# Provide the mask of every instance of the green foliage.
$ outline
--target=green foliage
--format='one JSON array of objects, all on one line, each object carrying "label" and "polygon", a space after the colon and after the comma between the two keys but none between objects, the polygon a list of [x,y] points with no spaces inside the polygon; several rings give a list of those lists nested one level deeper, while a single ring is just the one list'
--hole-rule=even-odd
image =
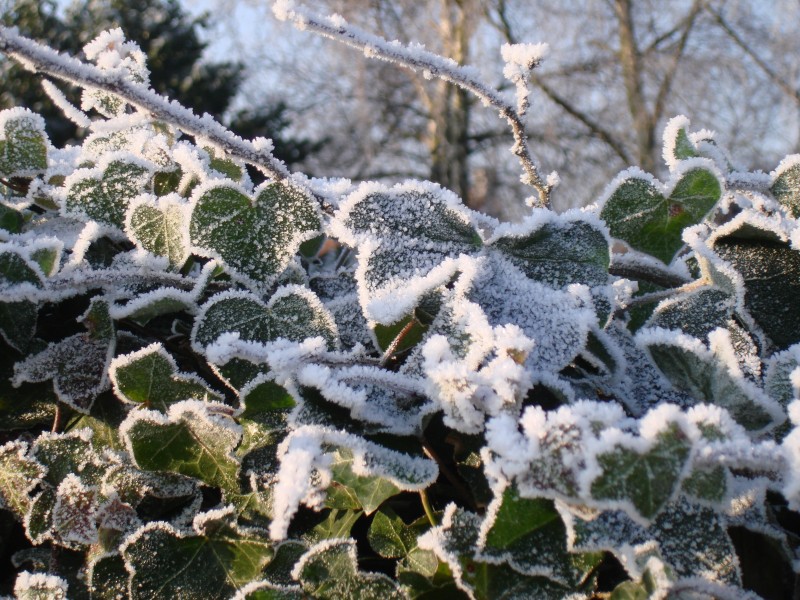
[{"label": "green foliage", "polygon": [[[39,117],[21,108],[0,113],[0,336],[0,538],[16,553],[0,575],[0,593],[19,597],[123,598],[348,599],[747,597],[748,588],[767,595],[739,541],[742,530],[762,537],[787,573],[797,561],[796,511],[800,508],[800,259],[796,157],[786,159],[771,176],[734,173],[682,119],[667,126],[664,156],[671,175],[665,186],[638,170],[623,172],[597,206],[560,215],[538,207],[516,224],[500,223],[466,208],[455,194],[427,182],[349,184],[286,174],[261,143],[250,145],[210,126],[192,139],[182,138],[187,116],[173,107],[155,122],[150,111],[107,89],[92,88],[84,96],[99,114],[87,141],[69,150],[50,145]],[[112,31],[94,44],[122,65],[123,80],[145,95],[148,75],[143,55]],[[256,187],[247,170],[258,164],[271,178]],[[35,8],[23,1],[13,16],[31,18]],[[24,548],[6,534],[6,527],[27,537]],[[126,7],[92,2],[107,15]]]}]

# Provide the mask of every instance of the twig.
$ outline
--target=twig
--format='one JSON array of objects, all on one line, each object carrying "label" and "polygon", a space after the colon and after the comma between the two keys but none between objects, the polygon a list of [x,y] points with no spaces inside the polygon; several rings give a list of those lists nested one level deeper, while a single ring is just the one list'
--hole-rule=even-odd
[{"label": "twig", "polygon": [[466,90],[473,94],[485,104],[494,107],[509,124],[515,141],[512,152],[519,160],[525,174],[525,182],[536,190],[538,197],[538,206],[549,207],[552,186],[542,179],[528,145],[528,139],[522,119],[515,106],[500,96],[496,90],[483,82],[471,68],[459,65],[454,61],[416,47],[402,45],[398,42],[389,42],[383,38],[366,32],[349,24],[340,17],[324,17],[296,7],[284,0],[275,3],[273,10],[278,19],[291,21],[298,29],[311,31],[363,51],[365,55],[399,65],[413,71],[422,71],[425,77],[436,77]]},{"label": "twig", "polygon": [[310,195],[327,211],[332,211],[331,203],[323,196],[298,182],[284,164],[271,153],[269,149],[237,136],[207,114],[198,117],[189,109],[158,94],[150,89],[126,79],[123,70],[103,70],[95,66],[65,55],[18,34],[14,29],[0,26],[0,51],[16,59],[29,68],[56,78],[83,86],[111,92],[136,107],[151,114],[155,118],[174,124],[187,133],[203,138],[222,149],[231,156],[256,166],[272,179],[297,188]]},{"label": "twig", "polygon": [[384,366],[397,350],[402,341],[417,322],[413,317],[409,321],[391,342],[382,356],[380,360],[380,365]]}]

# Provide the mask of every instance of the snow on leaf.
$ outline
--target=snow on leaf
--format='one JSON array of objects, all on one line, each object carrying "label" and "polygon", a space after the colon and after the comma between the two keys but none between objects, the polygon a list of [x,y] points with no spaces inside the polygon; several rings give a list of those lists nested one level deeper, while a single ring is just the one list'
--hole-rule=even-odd
[{"label": "snow on leaf", "polygon": [[407,559],[404,566],[411,567],[416,567],[416,572],[420,572],[432,577],[438,566],[438,562],[433,554],[428,551],[418,549],[417,542],[417,537],[427,527],[426,523],[415,522],[411,525],[406,525],[404,521],[389,508],[379,510],[374,516],[367,536],[372,549],[384,558],[392,558]]},{"label": "snow on leaf", "polygon": [[362,572],[358,570],[355,541],[351,540],[334,539],[316,544],[302,556],[295,567],[293,574],[300,582],[305,592],[321,600],[338,600],[342,598],[359,598],[365,600],[400,600],[406,597],[394,581],[385,575],[377,573]]},{"label": "snow on leaf", "polygon": [[109,366],[109,374],[115,394],[123,401],[143,404],[146,408],[154,407],[166,413],[170,404],[183,400],[194,399],[208,401],[221,401],[222,397],[217,393],[209,389],[204,381],[194,374],[180,373],[174,360],[158,342],[133,353],[116,357]]},{"label": "snow on leaf", "polygon": [[622,511],[606,511],[590,516],[587,520],[561,503],[557,505],[567,527],[571,551],[586,552],[605,550],[613,552],[631,576],[636,578],[640,577],[650,556],[656,551],[679,578],[699,578],[713,582],[736,586],[742,585],[735,549],[727,532],[727,525],[725,517],[711,508],[691,503],[684,498],[680,498],[663,509],[647,529],[636,523]]},{"label": "snow on leaf", "polygon": [[65,477],[71,474],[77,474],[85,485],[98,485],[107,467],[91,444],[92,432],[87,429],[80,429],[61,434],[42,433],[35,441],[31,449],[31,455],[46,468],[46,473],[43,479],[54,488],[58,487]]},{"label": "snow on leaf", "polygon": [[373,183],[362,185],[342,203],[331,224],[331,233],[344,243],[359,249],[356,276],[362,308],[368,319],[387,325],[410,313],[423,295],[449,280],[457,269],[456,258],[463,254],[472,254],[482,246],[481,238],[470,223],[468,213],[454,194],[432,183],[408,182],[391,188]]},{"label": "snow on leaf", "polygon": [[800,344],[795,344],[784,351],[771,356],[765,376],[764,383],[765,391],[784,408],[786,409],[792,401],[800,399]]},{"label": "snow on leaf", "polygon": [[45,468],[34,458],[28,455],[28,446],[24,442],[16,441],[7,443],[0,447],[0,507],[12,512],[18,519],[22,519],[30,507],[31,501],[30,493],[39,483],[45,472]]},{"label": "snow on leaf", "polygon": [[290,586],[280,585],[267,581],[254,581],[240,589],[237,593],[231,600],[305,600],[307,597],[299,586]]},{"label": "snow on leaf", "polygon": [[170,471],[196,478],[211,486],[221,488],[235,494],[239,492],[238,476],[240,463],[233,453],[241,438],[242,429],[230,416],[230,409],[223,404],[194,400],[185,400],[171,405],[166,415],[150,410],[132,411],[119,428],[120,435],[135,463],[139,468],[150,471]]},{"label": "snow on leaf", "polygon": [[14,587],[14,592],[16,600],[67,600],[68,583],[63,578],[53,575],[23,571],[23,572],[17,575]]},{"label": "snow on leaf", "polygon": [[800,218],[800,155],[791,155],[784,158],[778,166],[775,171],[770,174],[772,179],[770,190],[780,204],[786,208],[790,215],[796,218]]},{"label": "snow on leaf", "polygon": [[671,119],[665,127],[663,135],[663,149],[662,154],[665,162],[672,171],[677,168],[681,161],[700,156],[693,142],[688,135],[689,119],[682,114]]},{"label": "snow on leaf", "polygon": [[193,208],[189,225],[189,235],[193,252],[218,259],[231,268],[234,274],[255,287],[263,287],[272,282],[286,267],[303,242],[320,234],[321,223],[317,205],[304,191],[284,183],[268,183],[256,188],[254,201],[239,187],[229,182],[205,184],[196,190],[192,197]]},{"label": "snow on leaf", "polygon": [[352,467],[354,459],[352,451],[347,448],[339,448],[332,453],[330,465],[332,481],[344,487],[357,499],[360,506],[367,515],[371,514],[387,499],[399,493],[400,489],[388,480],[378,476],[364,476],[355,474]]},{"label": "snow on leaf", "polygon": [[78,476],[69,473],[61,482],[56,491],[56,498],[52,511],[52,526],[57,542],[71,548],[80,548],[98,542],[97,518],[98,504],[98,491],[96,487],[84,485]]},{"label": "snow on leaf", "polygon": [[307,289],[296,285],[289,285],[278,289],[266,305],[251,293],[235,291],[220,293],[213,297],[204,305],[196,319],[192,335],[193,346],[197,352],[202,352],[223,334],[236,333],[242,341],[269,342],[280,338],[292,341],[301,341],[305,339],[320,336],[324,338],[329,348],[334,348],[337,340],[336,326],[331,316],[316,296]]},{"label": "snow on leaf", "polygon": [[[279,540],[286,537],[290,521],[302,503],[314,508],[322,506],[324,499],[324,491],[331,483],[333,476],[332,470],[333,454],[337,449],[348,449],[352,454],[352,462],[349,466],[353,476],[367,478],[380,477],[402,491],[416,491],[425,488],[438,477],[438,469],[435,463],[425,458],[413,456],[393,450],[355,435],[323,426],[305,425],[293,430],[280,445],[278,451],[280,466],[274,491],[273,521],[269,528],[272,539]],[[365,490],[365,499],[376,498],[370,484]]]},{"label": "snow on leaf", "polygon": [[45,171],[47,167],[47,155],[49,143],[45,131],[45,125],[42,117],[25,108],[15,108],[7,110],[0,111],[0,177],[4,178],[17,177],[32,177]]},{"label": "snow on leaf", "polygon": [[521,498],[514,486],[500,486],[495,492],[495,496],[482,523],[477,544],[478,549],[477,558],[497,564],[506,563],[517,572],[530,576],[542,576],[570,588],[577,587],[599,563],[602,557],[598,553],[572,554],[567,551],[566,529],[551,500]]},{"label": "snow on leaf", "polygon": [[52,380],[54,390],[59,400],[84,414],[88,413],[96,397],[109,386],[107,367],[113,355],[116,341],[113,323],[109,316],[109,307],[105,300],[94,298],[89,308],[82,318],[88,331],[84,334],[76,334],[60,341],[49,344],[46,349],[14,365],[13,385],[17,387],[26,382],[38,382]]},{"label": "snow on leaf", "polygon": [[[601,472],[590,484],[590,493],[592,498],[601,502],[620,503],[631,514],[647,521],[653,519],[673,497],[685,472],[687,463],[692,446],[692,442],[677,422],[670,422],[666,414],[661,423],[645,428],[642,437],[620,435],[619,431],[612,430],[601,436],[599,445],[609,449],[595,453],[590,460],[595,461]],[[655,413],[651,412],[647,417],[651,422],[655,420]]]},{"label": "snow on leaf", "polygon": [[130,575],[129,592],[132,600],[144,600],[157,597],[214,600],[227,600],[248,583],[259,576],[274,554],[272,546],[259,535],[241,530],[232,521],[232,508],[227,508],[200,514],[194,519],[192,530],[184,533],[163,522],[149,523],[128,537],[120,549]]},{"label": "snow on leaf", "polygon": [[335,320],[343,347],[350,348],[358,344],[368,347],[374,345],[373,336],[359,304],[357,283],[352,272],[341,270],[334,275],[323,275],[312,278],[309,282],[309,287],[314,291],[331,314]]},{"label": "snow on leaf", "polygon": [[132,154],[121,152],[106,155],[95,168],[77,170],[65,180],[66,197],[63,212],[68,216],[94,221],[120,229],[124,228],[126,211],[131,200],[143,192],[153,173],[153,164]]},{"label": "snow on leaf", "polygon": [[579,593],[570,595],[570,590],[544,577],[533,577],[522,574],[504,564],[498,565],[475,558],[482,519],[478,515],[459,509],[452,503],[447,506],[441,524],[418,538],[419,547],[433,551],[440,560],[448,565],[452,572],[458,586],[462,590],[473,600],[491,600],[497,598],[535,598],[545,600],[562,600],[567,597],[576,599],[588,597]]},{"label": "snow on leaf", "polygon": [[766,429],[785,420],[782,410],[756,385],[744,377],[733,344],[731,332],[723,328],[718,328],[709,334],[709,345],[678,331],[671,331],[658,328],[648,328],[640,331],[636,337],[637,343],[646,348],[659,368],[676,388],[687,393],[697,402],[708,402],[726,408],[736,420],[747,429],[754,432]]},{"label": "snow on leaf", "polygon": [[685,160],[666,186],[640,170],[634,168],[624,172],[610,185],[605,200],[600,202],[601,211],[600,215],[608,224],[611,235],[628,243],[631,247],[656,257],[669,265],[678,250],[683,246],[682,229],[702,221],[721,197],[722,188],[721,177],[714,166],[706,159]]},{"label": "snow on leaf", "polygon": [[189,254],[188,222],[189,218],[189,204],[177,194],[169,194],[158,198],[151,195],[142,195],[130,200],[125,220],[125,231],[138,246],[158,256],[166,256],[173,267],[179,268],[185,261]]}]

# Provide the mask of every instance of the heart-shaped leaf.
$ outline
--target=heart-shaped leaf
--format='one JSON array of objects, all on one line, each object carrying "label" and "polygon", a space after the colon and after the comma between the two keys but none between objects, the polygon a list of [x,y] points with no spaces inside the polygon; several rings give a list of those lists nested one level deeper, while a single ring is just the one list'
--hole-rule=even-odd
[{"label": "heart-shaped leaf", "polygon": [[156,255],[167,257],[173,267],[181,267],[189,254],[189,245],[187,224],[189,219],[189,204],[177,194],[158,197],[148,195],[142,195],[130,201],[125,221],[125,230],[138,246]]},{"label": "heart-shaped leaf", "polygon": [[238,333],[241,340],[265,343],[281,338],[291,341],[302,341],[311,337],[321,336],[325,339],[329,348],[334,349],[338,337],[333,319],[317,297],[307,289],[296,285],[290,285],[278,289],[266,305],[254,295],[246,292],[225,292],[215,296],[205,304],[196,319],[192,335],[193,347],[199,352],[203,352],[206,346],[215,341],[224,333]]},{"label": "heart-shaped leaf", "polygon": [[78,170],[65,180],[66,196],[64,210],[67,215],[96,221],[101,224],[123,229],[125,222],[125,216],[130,201],[144,191],[153,174],[153,165],[134,155],[127,153],[113,153],[106,156],[95,168]]},{"label": "heart-shaped leaf", "polygon": [[687,163],[689,167],[681,169],[666,188],[651,177],[637,169],[626,171],[613,185],[613,190],[602,205],[601,216],[608,225],[612,236],[626,242],[633,248],[654,256],[667,263],[671,262],[677,251],[683,246],[682,233],[685,228],[702,221],[721,197],[722,187],[716,171],[702,159],[695,159],[704,163],[700,167],[693,161]]},{"label": "heart-shaped leaf", "polygon": [[223,397],[208,388],[204,381],[195,375],[180,373],[174,360],[158,342],[131,354],[119,356],[112,361],[109,367],[109,373],[115,394],[123,401],[142,404],[148,408],[153,407],[165,413],[170,405],[183,400],[194,399],[206,401],[221,401]]},{"label": "heart-shaped leaf", "polygon": [[800,218],[800,155],[790,155],[783,159],[778,167],[772,174],[772,184],[770,190],[777,200],[781,204],[786,208],[793,217]]},{"label": "heart-shaped leaf", "polygon": [[230,522],[232,509],[199,514],[194,521],[191,533],[182,533],[163,522],[150,523],[131,535],[122,546],[121,551],[130,575],[130,597],[135,600],[158,598],[202,598],[212,600],[227,600],[248,583],[259,576],[274,554],[273,548],[259,534],[243,531]]},{"label": "heart-shaped leaf", "polygon": [[4,178],[15,177],[32,177],[45,171],[47,167],[47,156],[48,142],[43,118],[25,108],[15,108],[0,112],[0,177]]},{"label": "heart-shaped leaf", "polygon": [[214,182],[198,189],[193,196],[193,208],[189,228],[190,241],[196,253],[221,260],[239,277],[256,286],[267,286],[284,270],[303,242],[318,235],[322,226],[317,205],[307,193],[288,184],[275,182],[263,185],[256,189],[254,201],[240,188],[229,182]]},{"label": "heart-shaped leaf", "polygon": [[242,429],[229,417],[229,410],[224,405],[193,400],[172,404],[166,416],[158,412],[148,410],[132,411],[120,427],[120,434],[139,468],[150,471],[169,471],[197,478],[209,485],[239,494],[238,476],[240,464],[233,452],[241,439]]}]

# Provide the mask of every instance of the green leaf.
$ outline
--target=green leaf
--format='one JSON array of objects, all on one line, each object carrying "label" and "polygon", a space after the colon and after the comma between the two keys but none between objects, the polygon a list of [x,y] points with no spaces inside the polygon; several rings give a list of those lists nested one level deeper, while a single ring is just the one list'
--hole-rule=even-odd
[{"label": "green leaf", "polygon": [[206,187],[196,196],[189,226],[190,238],[194,251],[200,254],[220,259],[246,281],[262,287],[274,281],[287,266],[302,242],[318,235],[321,225],[318,209],[313,199],[297,188],[281,183],[266,184],[257,189],[254,201],[236,187],[224,182],[211,187]]},{"label": "green leaf", "polygon": [[800,295],[800,252],[791,248],[788,244],[762,239],[738,239],[730,236],[715,241],[713,248],[718,256],[732,265],[742,275],[745,290],[744,301],[749,314],[780,350],[800,341],[800,304],[797,300]]},{"label": "green leaf", "polygon": [[189,241],[187,233],[188,205],[185,200],[175,195],[158,198],[148,195],[143,195],[130,202],[125,221],[125,230],[134,242],[140,247],[156,255],[168,258],[172,266],[178,268],[183,265],[189,255]]},{"label": "green leaf", "polygon": [[676,160],[684,160],[700,156],[688,136],[685,128],[682,127],[677,131],[674,143],[673,155]]},{"label": "green leaf", "polygon": [[321,600],[340,600],[344,598],[358,598],[362,600],[376,600],[403,599],[405,596],[394,582],[385,575],[376,573],[366,573],[358,571],[355,542],[349,539],[325,541],[315,545],[301,558],[296,567],[303,589],[312,596]]},{"label": "green leaf", "polygon": [[588,221],[576,220],[558,220],[554,220],[523,235],[511,235],[500,238],[490,246],[499,250],[529,278],[559,289],[574,283],[582,283],[592,287],[608,284],[608,269],[610,262],[609,243],[604,233]]},{"label": "green leaf", "polygon": [[329,313],[314,295],[307,289],[292,285],[281,288],[273,295],[268,304],[264,304],[255,296],[246,292],[228,292],[219,294],[204,305],[195,322],[193,333],[193,344],[197,351],[202,351],[209,344],[217,340],[222,333],[238,332],[241,340],[265,343],[281,338],[291,341],[302,341],[311,337],[322,336],[331,350],[335,347],[337,339],[335,324]]},{"label": "green leaf", "polygon": [[27,454],[28,446],[22,442],[9,442],[0,447],[0,507],[9,510],[21,521],[31,506],[30,493],[39,483],[45,472],[44,466]]},{"label": "green leaf", "polygon": [[241,592],[241,596],[237,596],[237,600],[241,597],[241,600],[305,600],[308,598],[299,587],[292,587],[280,586],[267,581],[250,584]]},{"label": "green leaf", "polygon": [[131,200],[143,192],[152,175],[152,168],[133,156],[110,159],[94,169],[80,169],[65,180],[66,193],[65,208],[66,214],[123,229],[125,222],[125,215]]},{"label": "green leaf", "polygon": [[224,405],[189,401],[172,404],[167,417],[155,411],[142,410],[132,412],[120,428],[120,434],[125,440],[138,467],[148,471],[170,471],[197,478],[211,486],[220,488],[234,494],[239,493],[238,475],[240,465],[233,453],[241,438],[241,428],[227,415]]},{"label": "green leaf", "polygon": [[416,546],[417,532],[403,522],[401,518],[388,509],[377,512],[373,518],[368,534],[368,539],[371,546],[378,554],[386,558],[402,558],[408,555]]},{"label": "green leaf", "polygon": [[679,484],[692,444],[678,425],[673,423],[657,433],[652,439],[647,450],[641,451],[633,445],[616,444],[612,451],[596,454],[596,460],[603,473],[592,481],[590,489],[593,499],[625,502],[634,508],[637,513],[646,519],[653,519],[670,500]]},{"label": "green leaf", "polygon": [[152,598],[178,598],[190,600],[227,600],[245,585],[259,576],[274,554],[273,548],[259,535],[243,532],[229,522],[229,510],[204,514],[194,520],[193,532],[184,535],[163,522],[147,524],[131,536],[121,549],[128,570],[131,574],[129,588],[132,600],[148,600]]},{"label": "green leaf", "polygon": [[32,177],[45,171],[47,167],[47,156],[48,142],[44,127],[44,120],[38,115],[24,108],[16,108],[0,112],[0,123],[2,127],[0,134],[0,177],[4,178],[15,177]]},{"label": "green leaf", "polygon": [[107,366],[110,362],[116,341],[113,323],[110,317],[108,303],[104,300],[95,297],[82,319],[87,330],[86,334],[77,334],[50,344],[43,351],[31,356],[15,365],[13,383],[16,388],[25,382],[39,382],[51,380],[58,400],[87,415],[97,395],[108,388]]},{"label": "green leaf", "polygon": [[93,447],[92,441],[92,434],[89,430],[83,429],[60,434],[41,434],[34,444],[31,450],[32,456],[47,469],[43,479],[54,488],[58,487],[65,477],[74,473],[79,474],[82,482],[87,485],[100,486],[102,477],[107,470],[107,466]]},{"label": "green leaf", "polygon": [[20,248],[4,244],[0,253],[0,290],[14,285],[27,283],[32,285],[37,288],[42,288],[42,278],[34,264],[23,256]]},{"label": "green leaf", "polygon": [[0,334],[8,345],[21,352],[27,351],[35,333],[38,316],[38,304],[25,300],[17,302],[0,302]]},{"label": "green leaf", "polygon": [[[232,160],[224,157],[223,153],[211,147],[202,148],[208,153],[210,159],[209,166],[214,170],[231,180],[239,182],[242,178],[244,173],[243,167]],[[217,156],[219,152],[223,156]]]},{"label": "green leaf", "polygon": [[625,241],[633,248],[652,255],[669,264],[677,251],[683,246],[682,233],[685,228],[701,222],[719,200],[722,190],[719,180],[713,172],[705,168],[693,168],[682,174],[676,181],[668,198],[663,195],[657,182],[651,180],[639,171],[631,172],[617,187],[602,207],[601,216],[608,225],[612,236]]},{"label": "green leaf", "polygon": [[352,528],[358,520],[363,514],[361,510],[345,510],[331,509],[325,519],[314,527],[304,538],[308,543],[314,543],[329,539],[345,539],[350,537]]},{"label": "green leaf", "polygon": [[112,361],[109,367],[109,373],[115,394],[123,401],[142,404],[147,408],[156,408],[162,412],[166,412],[169,406],[179,401],[191,399],[207,401],[222,401],[222,396],[208,388],[204,381],[194,374],[180,373],[174,360],[158,342],[131,354],[119,356]]},{"label": "green leaf", "polygon": [[781,205],[783,205],[794,218],[800,218],[800,163],[796,154],[785,158],[773,174],[773,182],[770,189],[772,193]]},{"label": "green leaf", "polygon": [[125,568],[125,562],[120,554],[116,553],[102,556],[88,564],[87,575],[87,582],[93,598],[100,600],[110,600],[127,597],[129,574]]},{"label": "green leaf", "polygon": [[349,448],[339,448],[332,455],[331,469],[334,481],[348,488],[357,499],[361,506],[368,515],[374,512],[384,501],[400,492],[399,488],[389,481],[379,476],[367,476],[355,475],[352,470],[353,454]]},{"label": "green leaf", "polygon": [[489,509],[493,519],[480,546],[479,557],[493,563],[505,562],[516,571],[531,576],[542,576],[568,587],[577,587],[602,560],[600,553],[572,554],[567,551],[567,531],[551,500],[521,498],[514,487],[507,487]]},{"label": "green leaf", "polygon": [[24,222],[24,218],[21,212],[9,207],[2,203],[0,203],[0,229],[7,231],[10,233],[20,233]]}]

